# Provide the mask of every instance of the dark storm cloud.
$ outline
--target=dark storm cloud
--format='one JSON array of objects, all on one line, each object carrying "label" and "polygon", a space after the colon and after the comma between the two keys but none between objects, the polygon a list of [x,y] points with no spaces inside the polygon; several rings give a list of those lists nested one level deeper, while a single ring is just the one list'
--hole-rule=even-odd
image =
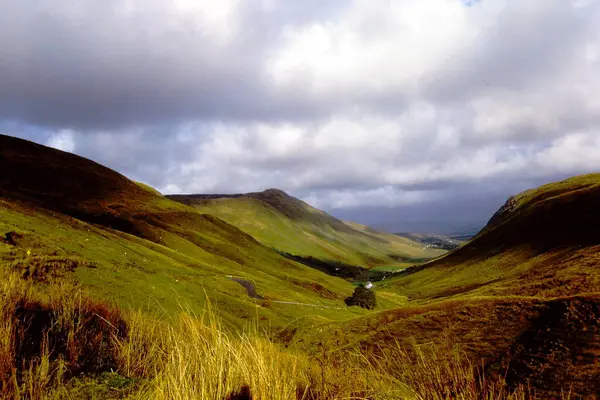
[{"label": "dark storm cloud", "polygon": [[268,78],[261,69],[283,23],[301,23],[323,12],[331,12],[336,2],[327,7],[314,2],[315,7],[276,7],[271,10],[261,9],[258,2],[235,3],[239,7],[231,11],[233,21],[224,21],[225,26],[213,26],[189,13],[172,11],[173,6],[157,1],[127,3],[114,0],[98,2],[90,1],[76,2],[61,0],[50,2],[2,2],[0,20],[0,118],[18,119],[30,124],[83,130],[114,129],[130,125],[149,125],[161,123],[175,123],[187,119],[291,119],[319,113],[317,106],[308,104],[300,98],[285,96],[273,92]]},{"label": "dark storm cloud", "polygon": [[505,203],[508,198],[515,195],[524,190],[544,184],[551,180],[562,180],[570,175],[558,174],[549,177],[534,179],[519,179],[508,182],[498,182],[494,184],[464,185],[448,188],[441,187],[437,189],[437,193],[431,193],[420,201],[407,204],[392,206],[358,206],[332,210],[333,214],[346,220],[359,221],[392,233],[407,232],[452,234],[474,234],[484,227],[493,214]]}]

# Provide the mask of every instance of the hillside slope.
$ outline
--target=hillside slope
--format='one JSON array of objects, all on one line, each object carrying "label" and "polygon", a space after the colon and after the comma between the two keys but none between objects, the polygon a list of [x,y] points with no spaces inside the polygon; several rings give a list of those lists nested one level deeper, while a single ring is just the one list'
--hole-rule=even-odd
[{"label": "hillside slope", "polygon": [[402,307],[361,316],[346,321],[325,323],[318,329],[299,329],[288,339],[292,342],[315,343],[342,348],[358,346],[371,352],[381,353],[397,346],[410,348],[415,343],[420,346],[437,348],[442,357],[452,357],[456,346],[482,365],[486,374],[505,376],[510,384],[525,384],[544,398],[559,398],[570,390],[574,398],[597,398],[600,394],[600,369],[597,362],[600,357],[600,207],[600,174],[593,174],[576,177],[528,191],[511,198],[490,220],[487,226],[469,242],[448,254],[428,263],[408,269],[391,279],[376,283],[375,288],[379,297],[393,294],[406,300]]},{"label": "hillside slope", "polygon": [[600,369],[596,361],[600,358],[600,295],[587,295],[542,299],[527,297],[477,297],[446,300],[424,305],[417,304],[370,314],[341,322],[329,322],[316,329],[300,328],[290,342],[337,348],[337,351],[359,347],[367,354],[384,354],[397,348],[410,349],[414,347],[432,348],[440,361],[452,359],[458,350],[464,353],[484,370],[485,376],[505,376],[508,384],[515,385],[524,384],[541,399],[552,398],[570,398],[560,396],[571,391],[571,398],[596,398],[600,393]]},{"label": "hillside slope", "polygon": [[444,254],[441,250],[425,248],[419,243],[393,235],[375,231],[362,225],[339,220],[279,190],[270,189],[263,192],[233,195],[172,195],[166,197],[194,207],[200,212],[214,215],[250,234],[262,243],[281,252],[296,256],[316,258],[320,261],[370,268],[380,265],[410,266],[423,260]]},{"label": "hillside slope", "polygon": [[[0,135],[0,263],[3,267],[21,270],[29,276],[42,274],[41,281],[51,276],[70,276],[99,297],[115,300],[122,305],[162,310],[173,310],[183,306],[201,310],[207,295],[231,324],[241,327],[245,320],[260,318],[270,321],[274,326],[301,315],[316,313],[317,307],[305,308],[273,303],[265,307],[256,307],[257,300],[249,297],[244,287],[230,278],[235,277],[253,282],[259,295],[269,301],[287,301],[320,305],[319,315],[337,317],[345,313],[334,310],[352,290],[351,284],[285,258],[235,227],[211,215],[204,215],[185,205],[170,200],[144,185],[138,184],[111,170],[84,158],[19,139]],[[349,316],[358,311],[348,311]]]},{"label": "hillside slope", "polygon": [[414,298],[437,298],[468,293],[475,295],[520,295],[549,297],[585,293],[600,292],[600,273],[598,269],[600,256],[600,174],[589,174],[542,186],[510,198],[506,203],[490,220],[486,227],[467,244],[441,258],[422,266],[407,270],[404,275],[387,284]]}]

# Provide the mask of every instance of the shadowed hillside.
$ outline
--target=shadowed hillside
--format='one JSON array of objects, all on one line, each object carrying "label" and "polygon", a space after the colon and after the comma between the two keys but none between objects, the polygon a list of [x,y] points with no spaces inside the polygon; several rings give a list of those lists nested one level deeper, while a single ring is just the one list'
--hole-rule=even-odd
[{"label": "shadowed hillside", "polygon": [[468,243],[462,247],[433,262],[405,271],[405,276],[399,278],[392,284],[414,298],[436,298],[468,293],[477,294],[513,294],[537,296],[553,296],[600,292],[600,276],[597,267],[599,261],[600,237],[600,174],[591,174],[572,178],[527,191],[511,198],[490,220],[486,227]]}]

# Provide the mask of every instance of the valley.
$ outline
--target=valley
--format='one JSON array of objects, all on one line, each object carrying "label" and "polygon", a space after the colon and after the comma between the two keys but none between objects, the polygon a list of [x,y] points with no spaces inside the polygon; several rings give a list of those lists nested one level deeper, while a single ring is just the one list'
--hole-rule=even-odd
[{"label": "valley", "polygon": [[[360,224],[340,220],[277,189],[237,195],[165,195],[85,158],[0,134],[0,263],[3,276],[3,335],[8,338],[31,337],[33,322],[54,346],[42,341],[30,348],[13,338],[0,349],[1,392],[6,397],[28,390],[26,398],[173,398],[193,398],[196,383],[232,372],[223,387],[202,389],[225,398],[382,398],[481,398],[482,392],[499,399],[560,398],[597,398],[600,392],[600,174],[575,177],[535,188],[510,198],[478,234],[466,241],[434,235],[382,233]],[[54,331],[78,312],[90,319],[89,335],[113,352],[107,365],[72,357],[72,343]],[[369,281],[378,303],[374,310],[344,304],[344,300]],[[174,368],[218,368],[207,362],[224,357],[220,370],[178,374]],[[118,394],[104,373],[116,373],[126,389]],[[94,315],[110,322],[111,334],[92,330],[104,325]],[[255,376],[243,375],[245,367],[263,371]],[[91,395],[80,387],[84,381],[93,386]],[[171,356],[163,366],[157,353]],[[198,343],[212,343],[218,354]],[[155,361],[146,365],[135,353]],[[32,390],[34,381],[48,382]],[[58,364],[67,371],[57,376]],[[294,371],[304,371],[296,381]],[[285,386],[275,386],[274,376]]]}]

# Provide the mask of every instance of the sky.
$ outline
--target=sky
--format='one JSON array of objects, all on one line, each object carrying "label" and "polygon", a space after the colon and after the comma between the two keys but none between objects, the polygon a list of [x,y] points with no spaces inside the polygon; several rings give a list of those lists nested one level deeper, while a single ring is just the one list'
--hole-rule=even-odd
[{"label": "sky", "polygon": [[279,188],[337,216],[391,231],[458,233],[480,228],[508,197],[530,187],[577,174],[600,171],[600,2],[589,0],[300,0],[102,0],[0,0],[0,133],[20,137],[90,158],[165,193],[236,193]]}]

